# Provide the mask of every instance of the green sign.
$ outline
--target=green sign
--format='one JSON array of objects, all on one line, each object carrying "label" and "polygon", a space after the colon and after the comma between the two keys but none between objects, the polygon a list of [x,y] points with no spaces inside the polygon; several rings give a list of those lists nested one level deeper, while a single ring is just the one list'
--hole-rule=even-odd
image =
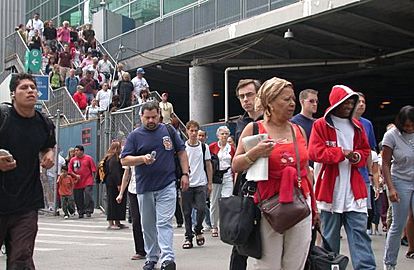
[{"label": "green sign", "polygon": [[29,54],[29,58],[28,62],[29,66],[28,65],[29,70],[35,73],[39,72],[40,68],[41,70],[42,60],[42,56],[41,51],[36,49],[32,49]]}]

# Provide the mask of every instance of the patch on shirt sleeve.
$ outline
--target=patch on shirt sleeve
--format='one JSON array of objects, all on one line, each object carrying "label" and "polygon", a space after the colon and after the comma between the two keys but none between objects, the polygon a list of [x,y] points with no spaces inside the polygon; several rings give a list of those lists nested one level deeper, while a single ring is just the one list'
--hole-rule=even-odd
[{"label": "patch on shirt sleeve", "polygon": [[165,136],[161,139],[163,139],[163,143],[165,150],[169,151],[173,149],[173,147],[171,139],[169,136]]}]

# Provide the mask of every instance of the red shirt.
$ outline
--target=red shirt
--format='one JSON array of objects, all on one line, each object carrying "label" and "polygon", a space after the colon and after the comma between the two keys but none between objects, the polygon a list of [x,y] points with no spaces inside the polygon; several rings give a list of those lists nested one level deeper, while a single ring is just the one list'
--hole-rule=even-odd
[{"label": "red shirt", "polygon": [[73,190],[74,186],[77,181],[76,179],[69,175],[66,175],[65,177],[62,175],[60,175],[58,179],[58,190],[60,195],[63,196],[70,196],[73,194]]},{"label": "red shirt", "polygon": [[76,184],[73,189],[79,189],[83,188],[87,186],[93,186],[94,184],[93,173],[97,172],[96,171],[96,166],[91,156],[85,154],[81,157],[76,157],[76,156],[71,159],[69,165],[69,173],[73,173],[79,175],[80,175],[80,180]]},{"label": "red shirt", "polygon": [[80,92],[75,92],[73,96],[73,98],[75,102],[81,110],[87,109],[86,108],[88,104],[87,101],[87,98],[85,94]]}]

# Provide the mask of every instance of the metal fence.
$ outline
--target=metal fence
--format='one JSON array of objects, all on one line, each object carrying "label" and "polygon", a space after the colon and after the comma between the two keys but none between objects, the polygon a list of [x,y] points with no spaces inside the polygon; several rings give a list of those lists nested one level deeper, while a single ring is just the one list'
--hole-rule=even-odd
[{"label": "metal fence", "polygon": [[137,54],[137,52],[146,52],[158,47],[164,46],[192,36],[248,18],[260,14],[286,6],[304,0],[210,0],[199,4],[193,5],[178,12],[165,15],[150,22],[142,26],[116,37],[109,39],[103,43],[108,52],[115,56],[118,52],[121,44],[137,51],[128,50],[122,53],[119,60],[127,59]]}]

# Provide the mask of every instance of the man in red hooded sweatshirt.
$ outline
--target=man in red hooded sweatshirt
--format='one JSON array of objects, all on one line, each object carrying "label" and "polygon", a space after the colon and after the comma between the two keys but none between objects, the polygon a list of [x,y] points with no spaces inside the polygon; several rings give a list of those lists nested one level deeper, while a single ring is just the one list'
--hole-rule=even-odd
[{"label": "man in red hooded sweatshirt", "polygon": [[309,156],[311,160],[320,163],[321,167],[317,177],[315,192],[318,208],[321,212],[320,217],[324,235],[333,251],[340,253],[340,231],[343,224],[346,231],[352,262],[354,269],[376,269],[375,258],[371,246],[371,240],[366,231],[367,215],[367,191],[364,180],[358,169],[366,166],[367,159],[370,153],[370,148],[362,124],[357,120],[353,116],[359,96],[347,86],[337,85],[332,88],[329,98],[330,106],[323,117],[315,121],[309,143]]}]

